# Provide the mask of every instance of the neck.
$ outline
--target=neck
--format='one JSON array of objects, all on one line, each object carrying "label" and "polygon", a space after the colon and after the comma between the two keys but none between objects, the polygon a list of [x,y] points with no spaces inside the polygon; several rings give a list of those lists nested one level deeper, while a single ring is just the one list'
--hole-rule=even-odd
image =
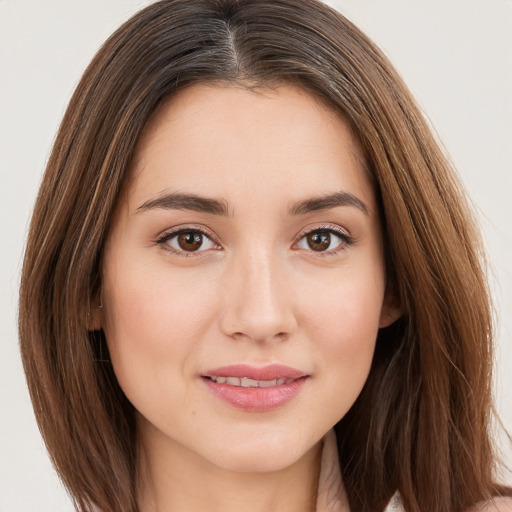
[{"label": "neck", "polygon": [[173,511],[202,512],[206,510],[228,512],[276,512],[284,510],[292,510],[296,512],[315,512],[322,446],[321,441],[290,466],[277,471],[267,472],[236,472],[215,465],[182,445],[162,436],[159,432],[146,428],[140,442],[139,476],[140,502],[140,512],[168,512]]}]

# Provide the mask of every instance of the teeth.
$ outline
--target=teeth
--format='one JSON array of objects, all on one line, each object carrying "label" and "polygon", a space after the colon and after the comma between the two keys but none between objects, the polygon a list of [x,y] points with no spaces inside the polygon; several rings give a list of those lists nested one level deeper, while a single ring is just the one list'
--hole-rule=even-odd
[{"label": "teeth", "polygon": [[251,379],[244,377],[240,379],[240,385],[243,387],[259,387],[259,384],[257,380]]},{"label": "teeth", "polygon": [[277,380],[271,380],[267,381],[259,381],[259,387],[269,387],[277,385]]},{"label": "teeth", "polygon": [[272,380],[265,380],[267,381],[251,379],[246,377],[239,378],[235,377],[223,377],[211,376],[210,379],[215,382],[221,384],[226,384],[234,386],[249,388],[264,387],[268,387],[277,386],[293,382],[294,379],[290,379],[280,378]]}]

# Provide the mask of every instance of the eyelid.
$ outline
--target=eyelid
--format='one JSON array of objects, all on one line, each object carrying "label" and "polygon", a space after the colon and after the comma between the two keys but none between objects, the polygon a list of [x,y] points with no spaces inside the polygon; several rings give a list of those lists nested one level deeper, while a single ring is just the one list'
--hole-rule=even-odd
[{"label": "eyelid", "polygon": [[214,250],[219,250],[222,248],[215,234],[208,228],[202,225],[186,224],[182,225],[176,226],[165,231],[156,237],[154,241],[156,244],[161,245],[163,249],[174,254],[185,257],[199,257],[213,249],[211,249],[186,252],[188,251],[179,251],[169,245],[166,245],[166,242],[183,232],[197,232],[209,239],[213,244],[217,246]]},{"label": "eyelid", "polygon": [[[163,246],[167,241],[183,232],[199,232],[217,246],[214,250],[221,250],[222,247],[213,231],[203,225],[185,224],[168,229],[156,237],[155,243],[161,245],[163,249],[183,257],[199,257],[213,249],[186,252],[188,251],[179,251],[170,246]],[[292,248],[296,247],[299,242],[307,235],[320,231],[326,231],[332,233],[340,238],[342,242],[339,247],[326,251],[315,251],[312,249],[308,251],[319,257],[333,255],[356,243],[354,237],[345,229],[335,224],[326,223],[321,225],[304,227],[295,238]]]},{"label": "eyelid", "polygon": [[319,257],[330,256],[344,250],[355,243],[354,237],[345,229],[335,224],[326,224],[322,224],[314,227],[309,226],[305,228],[296,236],[296,240],[293,245],[294,247],[307,235],[320,231],[325,231],[330,232],[342,239],[343,243],[341,243],[339,247],[326,251],[315,251],[311,249],[305,252],[310,252]]}]

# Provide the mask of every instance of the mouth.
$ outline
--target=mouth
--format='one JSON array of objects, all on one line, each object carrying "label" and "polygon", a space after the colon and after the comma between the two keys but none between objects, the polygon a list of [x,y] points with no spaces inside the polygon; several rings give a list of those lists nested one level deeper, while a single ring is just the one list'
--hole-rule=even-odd
[{"label": "mouth", "polygon": [[275,386],[279,386],[292,383],[296,379],[292,379],[280,378],[269,380],[258,380],[245,377],[239,378],[235,377],[211,376],[209,377],[204,377],[209,379],[218,384],[228,384],[228,385],[246,388],[266,388]]},{"label": "mouth", "polygon": [[254,367],[247,365],[233,365],[215,369],[201,376],[207,387],[215,396],[231,406],[250,412],[263,412],[272,410],[282,406],[289,402],[298,395],[309,378],[308,374],[288,366],[274,364],[263,367]]},{"label": "mouth", "polygon": [[[307,373],[295,368],[281,364],[271,364],[261,367],[244,364],[237,364],[220,367],[206,372],[201,376],[217,380],[222,378],[231,379],[230,385],[243,385],[242,381],[249,385],[245,387],[256,387],[253,381],[261,383],[276,382],[274,385],[281,385],[288,381],[307,376]],[[241,380],[238,383],[236,379]]]}]

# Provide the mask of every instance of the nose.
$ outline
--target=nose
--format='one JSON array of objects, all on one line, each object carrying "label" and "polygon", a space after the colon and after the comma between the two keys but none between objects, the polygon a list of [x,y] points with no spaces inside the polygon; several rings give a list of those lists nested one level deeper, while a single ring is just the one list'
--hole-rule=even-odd
[{"label": "nose", "polygon": [[225,334],[235,339],[244,339],[262,343],[285,340],[294,333],[297,327],[296,317],[294,313],[292,288],[290,280],[284,268],[285,265],[269,252],[259,251],[239,258],[227,271],[228,276],[225,281],[227,286],[224,290],[223,310],[221,314],[221,328]]}]

